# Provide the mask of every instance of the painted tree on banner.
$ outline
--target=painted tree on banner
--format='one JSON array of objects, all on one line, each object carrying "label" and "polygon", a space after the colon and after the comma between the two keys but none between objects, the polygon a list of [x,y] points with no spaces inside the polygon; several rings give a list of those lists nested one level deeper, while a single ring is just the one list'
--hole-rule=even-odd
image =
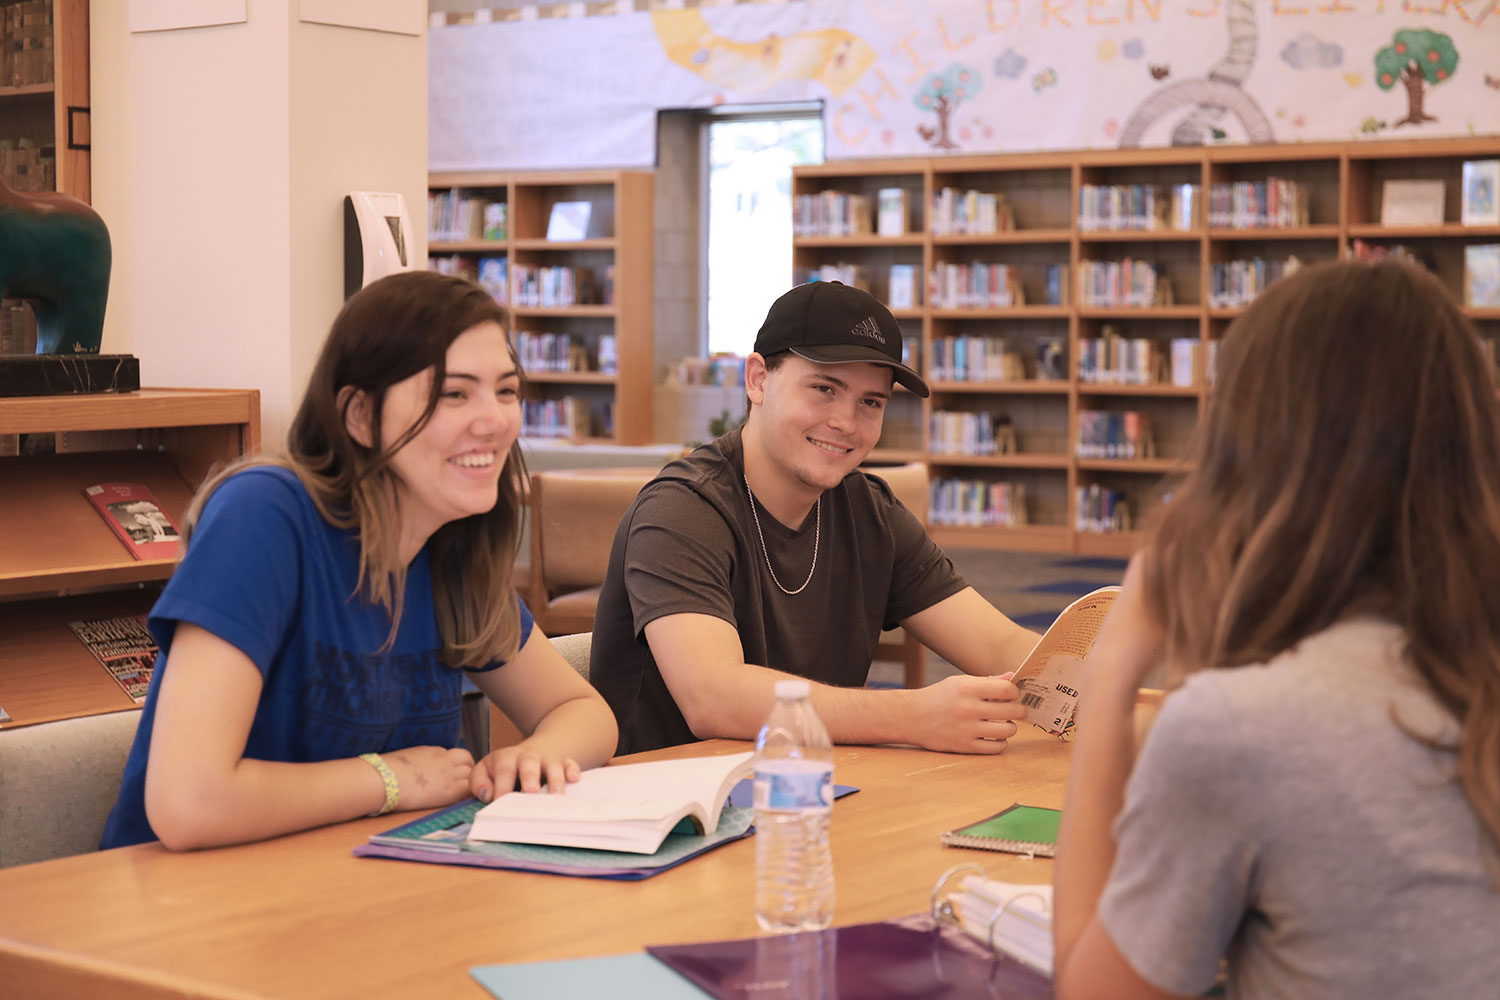
[{"label": "painted tree on banner", "polygon": [[979,91],[980,77],[978,71],[955,62],[940,73],[930,73],[923,81],[914,98],[914,103],[919,110],[934,112],[938,117],[937,128],[927,125],[917,125],[917,133],[936,149],[955,149],[959,147],[950,138],[950,122],[953,113],[962,102]]},{"label": "painted tree on banner", "polygon": [[1408,112],[1406,117],[1396,122],[1396,126],[1438,120],[1424,111],[1425,86],[1439,84],[1451,78],[1458,65],[1458,54],[1449,35],[1423,29],[1397,31],[1391,46],[1382,49],[1375,55],[1376,83],[1383,90],[1391,90],[1399,79],[1407,90]]}]

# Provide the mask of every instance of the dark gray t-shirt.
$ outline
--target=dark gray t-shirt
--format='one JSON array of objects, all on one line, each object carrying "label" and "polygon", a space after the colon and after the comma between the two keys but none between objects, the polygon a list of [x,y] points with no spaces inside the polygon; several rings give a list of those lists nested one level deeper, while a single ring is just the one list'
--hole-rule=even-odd
[{"label": "dark gray t-shirt", "polygon": [[1229,959],[1228,995],[1236,1000],[1384,997],[1494,997],[1500,994],[1500,894],[1483,862],[1481,826],[1456,780],[1456,756],[1420,742],[1412,733],[1452,745],[1458,726],[1403,658],[1404,633],[1394,624],[1368,619],[1337,624],[1266,664],[1200,672],[1167,698],[1127,785],[1125,806],[1115,825],[1118,855],[1099,905],[1099,918],[1126,960],[1147,980],[1171,994],[1201,995],[1213,981],[1222,956]]},{"label": "dark gray t-shirt", "polygon": [[589,677],[610,704],[619,722],[621,755],[695,740],[665,684],[643,634],[648,622],[677,613],[710,614],[737,628],[746,661],[838,686],[863,686],[882,630],[963,590],[968,584],[881,479],[856,472],[822,495],[820,515],[810,514],[799,530],[791,530],[757,507],[766,550],[782,585],[795,590],[807,577],[817,539],[816,569],[803,592],[787,596],[772,581],[746,493],[739,431],[734,431],[670,464],[643,489],[618,528],[596,612]]}]

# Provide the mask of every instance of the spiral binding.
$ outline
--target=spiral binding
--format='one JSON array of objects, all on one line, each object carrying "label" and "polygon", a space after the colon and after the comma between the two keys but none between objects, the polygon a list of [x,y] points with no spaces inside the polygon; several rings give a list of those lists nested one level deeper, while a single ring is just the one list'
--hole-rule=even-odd
[{"label": "spiral binding", "polygon": [[[946,889],[949,882],[962,873],[971,872],[988,878],[988,871],[976,863],[963,863],[949,868],[940,875],[931,890],[930,915],[937,924],[952,924],[961,928],[961,920]],[[1050,906],[1044,895],[1034,891],[1020,891],[1008,898],[999,908],[986,927],[984,942],[988,947],[993,958],[1005,958],[994,937],[998,925],[1010,908],[1020,900],[1029,898],[1037,900],[1050,918]]]}]

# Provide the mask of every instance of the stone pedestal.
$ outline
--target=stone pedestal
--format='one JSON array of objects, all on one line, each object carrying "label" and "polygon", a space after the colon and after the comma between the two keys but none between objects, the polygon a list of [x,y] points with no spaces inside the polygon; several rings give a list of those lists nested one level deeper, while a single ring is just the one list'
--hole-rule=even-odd
[{"label": "stone pedestal", "polygon": [[100,354],[40,355],[0,355],[0,397],[5,397],[134,392],[140,388],[139,358],[127,354],[105,355]]}]

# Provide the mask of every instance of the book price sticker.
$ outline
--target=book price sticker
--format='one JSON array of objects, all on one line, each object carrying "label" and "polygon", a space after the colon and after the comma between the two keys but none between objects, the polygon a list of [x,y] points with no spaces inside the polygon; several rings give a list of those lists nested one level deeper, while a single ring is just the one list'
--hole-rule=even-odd
[{"label": "book price sticker", "polygon": [[1055,735],[1065,735],[1072,723],[1084,674],[1083,659],[1064,653],[1057,653],[1051,657],[1039,675],[1019,681],[1020,701],[1028,711],[1027,720]]}]

